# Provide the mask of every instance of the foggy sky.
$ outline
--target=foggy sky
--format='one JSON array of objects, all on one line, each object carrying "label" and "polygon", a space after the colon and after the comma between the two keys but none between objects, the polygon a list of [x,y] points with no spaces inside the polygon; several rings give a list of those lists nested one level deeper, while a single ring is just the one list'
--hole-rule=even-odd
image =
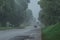
[{"label": "foggy sky", "polygon": [[33,16],[37,19],[39,15],[40,7],[38,4],[38,1],[40,0],[30,0],[30,2],[28,8],[32,10],[33,14]]}]

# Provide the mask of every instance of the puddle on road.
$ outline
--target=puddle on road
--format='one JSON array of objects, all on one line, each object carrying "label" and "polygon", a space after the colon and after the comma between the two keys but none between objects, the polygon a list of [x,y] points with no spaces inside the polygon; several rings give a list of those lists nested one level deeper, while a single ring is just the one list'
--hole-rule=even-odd
[{"label": "puddle on road", "polygon": [[22,35],[17,36],[10,39],[8,40],[39,40],[40,39],[39,35],[40,37],[40,29],[38,30],[33,30]]},{"label": "puddle on road", "polygon": [[32,39],[33,40],[34,38],[35,37],[23,36],[17,36],[8,40],[31,40]]}]

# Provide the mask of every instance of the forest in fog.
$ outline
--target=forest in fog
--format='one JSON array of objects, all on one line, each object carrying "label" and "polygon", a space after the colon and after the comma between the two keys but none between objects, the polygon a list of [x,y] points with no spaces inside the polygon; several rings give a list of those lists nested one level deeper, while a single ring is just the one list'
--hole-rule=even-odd
[{"label": "forest in fog", "polygon": [[29,9],[28,8],[28,3],[30,3],[30,0],[0,0],[0,25],[1,27],[5,27],[9,25],[12,26],[17,27],[21,24],[26,22],[24,21],[27,21],[33,18],[32,13],[33,12]]}]

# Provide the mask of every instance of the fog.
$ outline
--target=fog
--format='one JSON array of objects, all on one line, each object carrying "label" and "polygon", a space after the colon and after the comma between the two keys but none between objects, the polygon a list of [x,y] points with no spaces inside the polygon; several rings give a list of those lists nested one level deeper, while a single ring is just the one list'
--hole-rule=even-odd
[{"label": "fog", "polygon": [[37,19],[35,20],[39,21],[37,20],[39,16],[40,6],[38,5],[38,1],[40,0],[30,0],[30,2],[28,6],[28,8],[32,10],[33,14],[33,16]]}]

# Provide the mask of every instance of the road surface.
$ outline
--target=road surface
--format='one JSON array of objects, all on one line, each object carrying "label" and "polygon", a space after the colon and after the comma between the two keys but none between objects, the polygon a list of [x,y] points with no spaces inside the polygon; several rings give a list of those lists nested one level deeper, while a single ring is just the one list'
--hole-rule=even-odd
[{"label": "road surface", "polygon": [[[40,40],[41,39],[41,36],[40,33],[42,33],[40,32],[40,28],[33,28],[33,27],[32,28],[29,28],[29,27],[24,29],[12,29],[12,30],[5,30],[5,31],[0,31],[0,40],[25,40],[25,39],[28,40],[28,39],[31,39],[31,40]],[[31,38],[28,37],[31,37]],[[32,38],[32,39],[31,38]]]}]

